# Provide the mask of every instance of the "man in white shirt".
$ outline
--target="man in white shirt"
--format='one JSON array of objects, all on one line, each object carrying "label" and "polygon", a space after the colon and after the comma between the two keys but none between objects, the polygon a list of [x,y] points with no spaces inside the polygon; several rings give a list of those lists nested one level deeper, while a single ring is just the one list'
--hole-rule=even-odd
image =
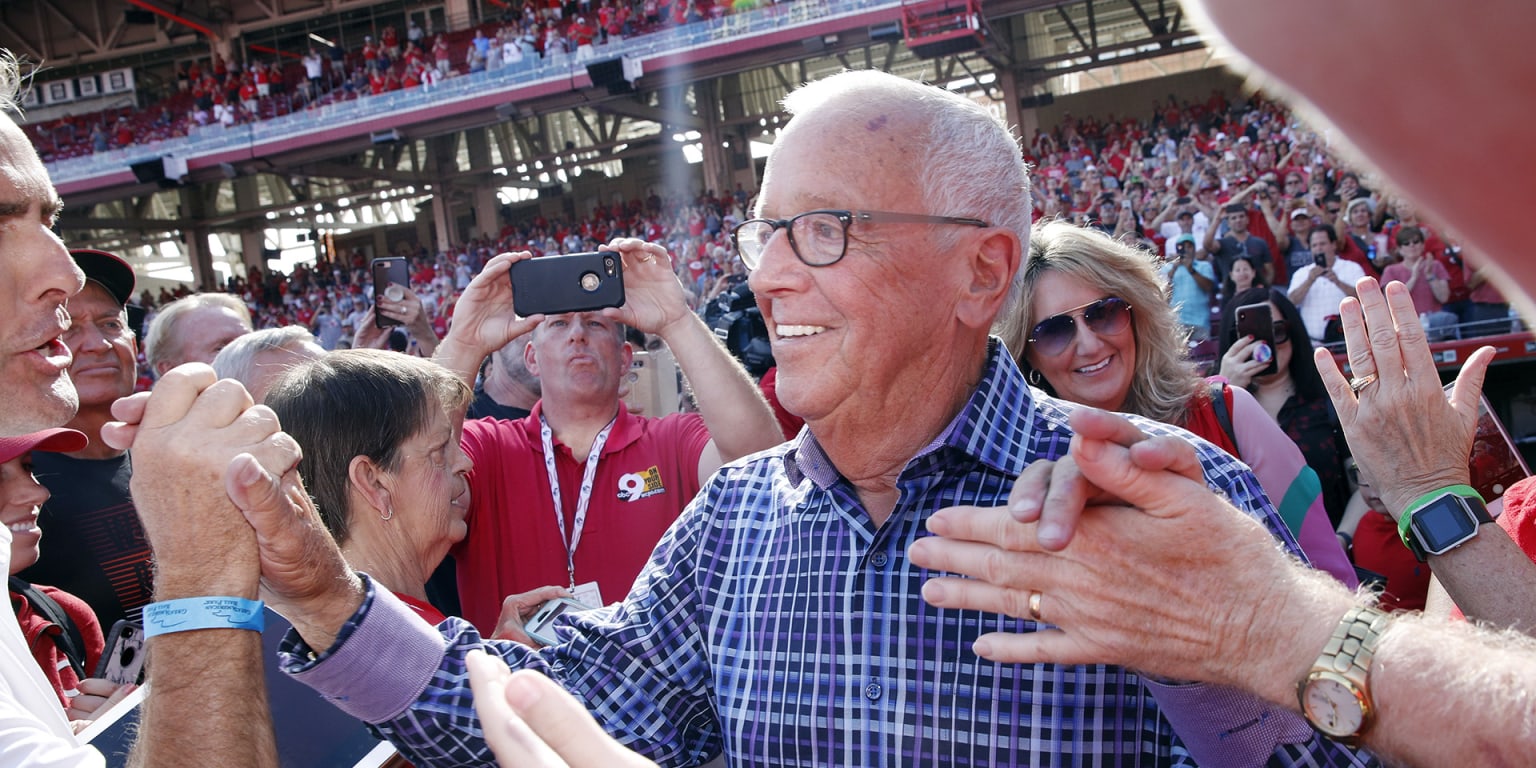
[{"label": "man in white shirt", "polygon": [[1318,226],[1311,229],[1309,243],[1314,259],[1314,264],[1292,275],[1288,297],[1299,310],[1310,337],[1317,342],[1324,342],[1329,318],[1338,315],[1340,303],[1344,298],[1356,296],[1355,283],[1365,276],[1362,268],[1353,262],[1339,259],[1337,253],[1337,235],[1331,227]]}]

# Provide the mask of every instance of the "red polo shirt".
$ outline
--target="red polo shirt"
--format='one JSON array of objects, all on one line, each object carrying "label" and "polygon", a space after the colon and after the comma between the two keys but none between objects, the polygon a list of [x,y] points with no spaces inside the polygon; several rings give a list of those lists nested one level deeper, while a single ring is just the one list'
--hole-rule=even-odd
[{"label": "red polo shirt", "polygon": [[[541,403],[536,404],[529,417],[518,421],[478,420],[466,421],[461,444],[476,466],[469,476],[472,501],[468,535],[452,552],[456,562],[463,616],[487,635],[494,630],[504,597],[548,585],[568,586],[566,550],[556,522],[540,433]],[[622,409],[599,458],[584,528],[575,556],[576,583],[598,582],[604,602],[616,602],[625,596],[662,535],[699,489],[698,462],[710,436],[698,414],[676,414],[657,419],[637,417]],[[587,454],[573,456],[570,449],[555,440],[556,468],[561,488],[563,525],[569,533],[575,515]]]}]

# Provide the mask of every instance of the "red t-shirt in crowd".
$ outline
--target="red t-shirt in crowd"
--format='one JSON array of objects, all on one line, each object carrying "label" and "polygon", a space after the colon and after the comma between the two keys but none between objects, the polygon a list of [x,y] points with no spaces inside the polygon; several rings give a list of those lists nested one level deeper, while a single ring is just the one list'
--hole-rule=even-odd
[{"label": "red t-shirt in crowd", "polygon": [[[461,443],[476,467],[470,474],[471,510],[468,535],[452,552],[457,564],[460,598],[464,617],[486,634],[494,630],[504,597],[549,585],[569,586],[566,549],[555,517],[540,431],[541,402],[527,418],[517,421],[467,420]],[[624,599],[663,533],[699,490],[698,463],[710,436],[698,414],[675,414],[660,418],[637,417],[621,408],[599,459],[584,527],[575,555],[575,583],[597,582],[605,604]],[[562,500],[561,522],[569,533],[575,515],[587,454],[575,457],[569,448],[554,442]]]},{"label": "red t-shirt in crowd", "polygon": [[1358,566],[1386,577],[1385,591],[1379,600],[1383,608],[1389,610],[1423,610],[1432,570],[1426,563],[1420,563],[1412,552],[1402,542],[1396,524],[1386,516],[1368,510],[1357,527],[1353,542],[1354,563]]}]

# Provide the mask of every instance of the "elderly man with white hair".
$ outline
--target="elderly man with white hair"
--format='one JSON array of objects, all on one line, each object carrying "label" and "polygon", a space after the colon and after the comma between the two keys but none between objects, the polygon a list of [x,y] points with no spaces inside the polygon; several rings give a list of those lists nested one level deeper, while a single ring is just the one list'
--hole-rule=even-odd
[{"label": "elderly man with white hair", "polygon": [[296,364],[323,356],[326,352],[304,326],[286,326],[256,331],[236,338],[219,352],[212,364],[219,377],[233,379],[243,384],[255,402],[262,403],[269,388],[283,373]]},{"label": "elderly man with white hair", "polygon": [[[384,734],[415,764],[484,764],[492,759],[473,711],[465,670],[469,653],[484,648],[510,667],[542,671],[573,692],[620,742],[665,765],[692,765],[723,755],[733,765],[1022,764],[1032,763],[1357,765],[1370,759],[1320,737],[1300,717],[1235,690],[1148,680],[1119,667],[985,663],[970,648],[983,634],[1043,630],[1038,614],[934,609],[920,595],[933,572],[914,566],[906,553],[941,506],[1002,504],[1025,466],[1064,455],[1073,436],[1067,420],[1074,407],[1033,390],[988,329],[1011,298],[1029,220],[1027,181],[1019,147],[1005,126],[974,102],[940,89],[875,72],[849,72],[803,87],[785,102],[793,117],[770,154],[756,211],[733,235],[774,342],[780,401],[809,426],[796,440],[721,466],[661,541],[623,602],[556,623],[558,643],[540,650],[482,638],[472,626],[451,618],[433,629],[365,577],[326,569],[304,508],[247,510],[264,550],[263,585],[298,631],[284,642],[284,668]],[[1197,461],[1206,482],[1226,494],[1294,552],[1295,542],[1245,466],[1201,441]],[[511,323],[473,305],[525,253],[494,258],[461,302],[455,323]],[[1155,434],[1189,436],[1171,427],[1137,419],[1136,426]],[[648,246],[626,256],[626,270],[659,253]]]}]

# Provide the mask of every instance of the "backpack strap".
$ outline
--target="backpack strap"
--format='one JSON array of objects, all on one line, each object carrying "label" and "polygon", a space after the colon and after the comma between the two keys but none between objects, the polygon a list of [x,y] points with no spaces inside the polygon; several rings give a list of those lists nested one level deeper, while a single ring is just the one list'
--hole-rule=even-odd
[{"label": "backpack strap", "polygon": [[1239,446],[1232,423],[1231,415],[1226,398],[1225,383],[1218,380],[1209,382],[1211,400],[1214,413],[1221,427],[1227,436],[1230,442],[1235,448]]},{"label": "backpack strap", "polygon": [[83,680],[88,677],[85,668],[85,642],[77,625],[58,602],[31,584],[12,575],[9,579],[9,588],[20,595],[40,614],[48,621],[61,627],[63,631],[53,636],[53,640],[59,649],[65,656],[78,679]]}]

